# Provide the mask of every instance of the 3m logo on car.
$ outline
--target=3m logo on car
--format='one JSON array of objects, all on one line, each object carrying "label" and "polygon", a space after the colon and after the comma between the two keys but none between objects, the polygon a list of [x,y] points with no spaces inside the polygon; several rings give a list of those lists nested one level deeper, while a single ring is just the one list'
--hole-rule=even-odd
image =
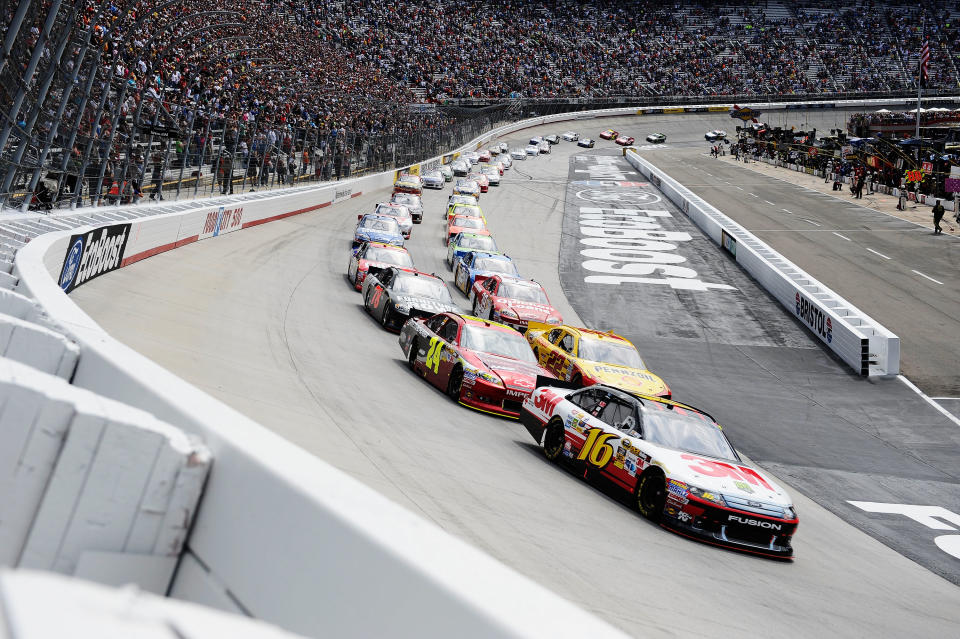
[{"label": "3m logo on car", "polygon": [[552,416],[555,411],[556,407],[562,399],[562,397],[556,395],[549,391],[544,391],[534,396],[533,401],[534,407],[546,417]]}]

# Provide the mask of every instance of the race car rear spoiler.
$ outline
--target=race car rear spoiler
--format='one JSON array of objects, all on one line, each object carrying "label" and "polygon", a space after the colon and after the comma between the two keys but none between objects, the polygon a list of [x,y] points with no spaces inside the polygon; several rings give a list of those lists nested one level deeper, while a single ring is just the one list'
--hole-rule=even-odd
[{"label": "race car rear spoiler", "polygon": [[581,386],[562,379],[539,375],[536,376],[536,387],[551,387],[560,388],[577,389]]}]

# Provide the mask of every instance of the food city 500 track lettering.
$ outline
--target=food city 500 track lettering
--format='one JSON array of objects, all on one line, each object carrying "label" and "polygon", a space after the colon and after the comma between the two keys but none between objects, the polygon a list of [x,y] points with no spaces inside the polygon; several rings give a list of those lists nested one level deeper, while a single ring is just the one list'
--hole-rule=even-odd
[{"label": "food city 500 track lettering", "polygon": [[96,229],[85,234],[71,236],[58,282],[62,290],[67,293],[90,280],[119,267],[122,261],[131,226],[130,224],[117,224]]},{"label": "food city 500 track lettering", "polygon": [[832,319],[824,314],[822,310],[808,300],[798,292],[796,298],[795,312],[798,317],[807,323],[809,327],[828,343],[832,343]]},{"label": "food city 500 track lettering", "polygon": [[[691,241],[692,236],[686,232],[664,230],[659,220],[672,217],[670,212],[662,208],[651,208],[661,201],[660,195],[625,181],[633,171],[617,166],[618,158],[610,156],[575,156],[583,161],[588,158],[596,162],[574,172],[590,174],[590,185],[608,185],[610,188],[593,188],[577,192],[576,198],[597,204],[601,203],[609,206],[586,206],[579,209],[580,243],[590,248],[581,249],[580,254],[587,259],[582,264],[583,269],[603,275],[586,275],[583,280],[588,283],[617,285],[627,283],[667,285],[676,290],[702,291],[736,289],[731,285],[706,282],[700,279],[694,269],[678,266],[688,259],[677,253],[678,243]],[[593,179],[616,181],[595,183]]]}]

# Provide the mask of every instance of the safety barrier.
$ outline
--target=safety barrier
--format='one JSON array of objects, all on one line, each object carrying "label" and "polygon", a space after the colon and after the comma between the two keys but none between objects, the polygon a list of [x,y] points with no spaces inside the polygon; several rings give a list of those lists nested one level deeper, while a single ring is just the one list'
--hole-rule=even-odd
[{"label": "safety barrier", "polygon": [[[53,353],[61,347],[61,362],[52,357],[42,365],[63,375],[73,365],[72,385],[134,406],[201,438],[216,460],[193,529],[169,591],[174,596],[258,617],[306,634],[417,636],[615,636],[619,633],[463,543],[451,537],[208,396],[111,338],[62,293],[103,273],[168,250],[288,216],[314,211],[392,184],[394,171],[336,183],[170,204],[99,208],[69,215],[4,217],[0,224],[0,268],[16,291],[0,289],[0,312],[67,334],[67,343],[41,331]],[[406,168],[425,169],[451,160],[457,153],[481,148],[499,136],[553,122],[654,113],[715,111],[716,104],[702,107],[624,108],[538,117],[494,129],[457,150]],[[97,562],[70,560],[88,567],[87,573],[111,584],[118,577],[107,552]],[[768,258],[744,236],[741,262],[755,250],[754,269]],[[827,310],[845,327],[857,320],[838,305]],[[825,291],[808,282],[804,295],[819,302]],[[878,359],[895,361],[895,337]],[[158,584],[156,565],[143,578]],[[79,347],[79,357],[70,361],[70,342]],[[748,105],[771,110],[785,105]],[[829,106],[865,106],[864,101]]]},{"label": "safety barrier", "polygon": [[656,167],[632,151],[626,151],[629,163],[654,184],[716,243],[732,255],[738,263],[799,320],[822,342],[861,375],[895,375],[899,373],[900,342],[897,336],[775,251],[743,227]]}]

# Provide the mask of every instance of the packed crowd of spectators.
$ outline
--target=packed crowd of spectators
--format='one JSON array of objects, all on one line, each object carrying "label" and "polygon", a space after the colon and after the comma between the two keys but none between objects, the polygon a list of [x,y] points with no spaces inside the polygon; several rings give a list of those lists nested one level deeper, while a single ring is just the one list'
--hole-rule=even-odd
[{"label": "packed crowd of spectators", "polygon": [[[176,131],[179,163],[208,159],[230,139],[246,159],[278,149],[299,156],[302,150],[322,155],[333,140],[343,154],[346,137],[405,136],[446,129],[455,121],[442,110],[417,107],[458,98],[765,95],[909,90],[915,86],[917,58],[924,36],[932,41],[931,88],[958,87],[960,12],[946,0],[927,2],[926,29],[922,31],[920,9],[914,3],[856,0],[840,9],[825,0],[662,3],[658,0],[512,0],[408,1],[374,0],[202,0],[82,1],[63,4],[40,65],[50,65],[60,28],[73,24],[73,34],[37,122],[27,125],[30,99],[14,117],[39,143],[58,132],[57,143],[72,147],[70,166],[112,162],[128,148],[124,164],[149,164],[150,158],[130,158],[129,143],[149,124],[155,130]],[[0,72],[0,97],[9,105],[41,31],[50,3],[36,1],[13,49],[15,59]],[[57,122],[57,101],[69,85],[74,93]],[[77,95],[95,70],[90,96],[82,100]],[[16,3],[6,3],[5,23],[10,24]],[[40,82],[28,83],[36,98]],[[374,151],[353,147],[354,155]]]}]

